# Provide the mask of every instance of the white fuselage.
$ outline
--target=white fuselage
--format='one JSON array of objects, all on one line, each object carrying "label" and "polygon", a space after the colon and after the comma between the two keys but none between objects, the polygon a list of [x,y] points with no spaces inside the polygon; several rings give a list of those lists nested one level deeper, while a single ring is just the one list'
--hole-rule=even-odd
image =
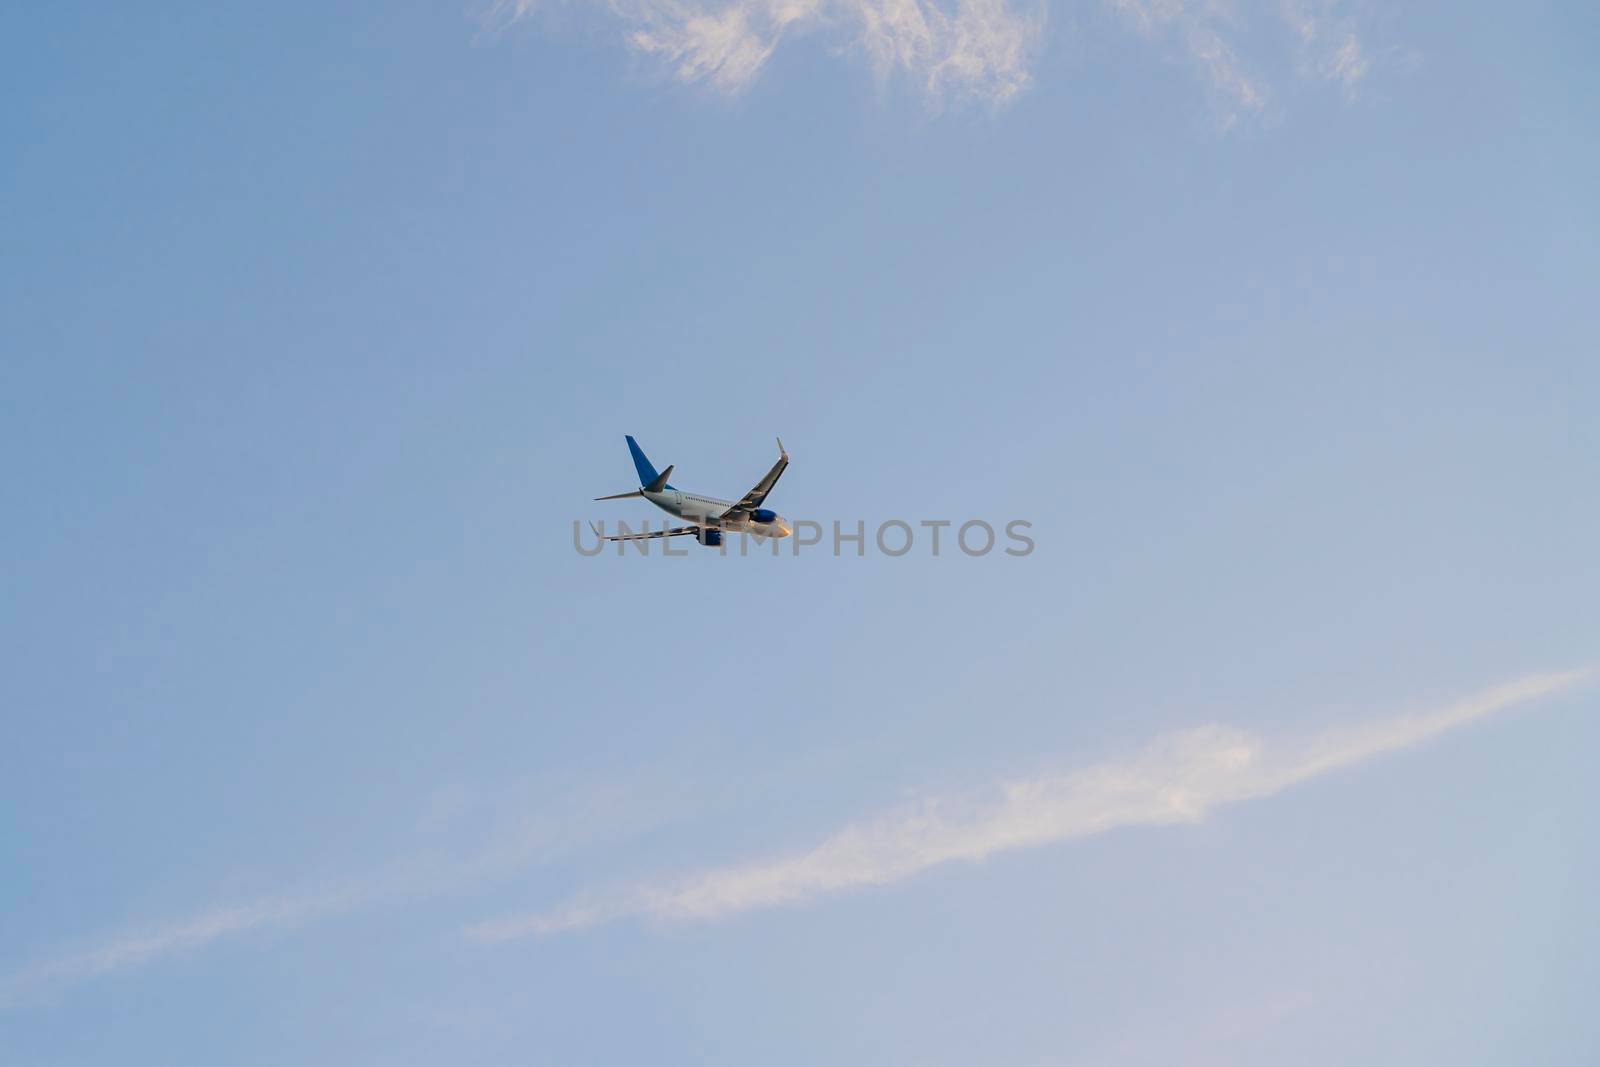
[{"label": "white fuselage", "polygon": [[782,538],[792,534],[792,528],[782,516],[776,516],[769,522],[758,522],[742,512],[729,517],[724,517],[734,502],[711,498],[676,489],[666,489],[658,492],[643,491],[644,498],[673,516],[694,524],[728,532],[745,532],[765,537]]}]

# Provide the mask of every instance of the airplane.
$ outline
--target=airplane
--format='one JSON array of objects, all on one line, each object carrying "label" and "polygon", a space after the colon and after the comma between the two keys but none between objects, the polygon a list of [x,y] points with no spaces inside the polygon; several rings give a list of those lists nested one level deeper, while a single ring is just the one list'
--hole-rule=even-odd
[{"label": "airplane", "polygon": [[737,501],[726,501],[679,490],[668,482],[676,466],[671,465],[659,473],[631,435],[625,435],[640,480],[640,488],[634,491],[596,498],[601,501],[641,497],[677,518],[687,520],[688,525],[658,531],[607,536],[591,524],[603,541],[629,541],[678,536],[694,536],[700,545],[720,547],[724,533],[748,533],[777,539],[790,536],[793,531],[787,520],[762,505],[788,464],[789,456],[778,438],[780,457],[771,469],[753,488]]}]

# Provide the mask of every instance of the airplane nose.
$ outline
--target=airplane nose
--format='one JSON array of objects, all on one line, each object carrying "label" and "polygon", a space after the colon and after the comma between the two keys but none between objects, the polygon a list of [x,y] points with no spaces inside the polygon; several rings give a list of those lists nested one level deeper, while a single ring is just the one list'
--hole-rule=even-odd
[{"label": "airplane nose", "polygon": [[779,539],[792,535],[792,528],[786,519],[782,517],[778,517],[774,523],[777,533]]}]

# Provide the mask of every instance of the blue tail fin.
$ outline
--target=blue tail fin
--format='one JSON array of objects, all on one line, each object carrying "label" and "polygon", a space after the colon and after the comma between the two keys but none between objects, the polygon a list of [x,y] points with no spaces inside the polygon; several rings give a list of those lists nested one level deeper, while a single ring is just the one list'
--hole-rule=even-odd
[{"label": "blue tail fin", "polygon": [[660,474],[645,455],[632,435],[625,435],[639,478],[641,486],[650,486],[660,478]]}]

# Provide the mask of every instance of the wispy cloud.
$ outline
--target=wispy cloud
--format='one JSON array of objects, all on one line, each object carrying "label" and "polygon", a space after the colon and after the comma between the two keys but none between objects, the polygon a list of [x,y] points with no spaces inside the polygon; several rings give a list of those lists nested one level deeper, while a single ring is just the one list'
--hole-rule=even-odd
[{"label": "wispy cloud", "polygon": [[[845,827],[808,850],[584,897],[560,907],[473,926],[470,935],[486,942],[553,933],[629,917],[671,921],[708,920],[759,908],[797,904],[853,888],[894,883],[946,862],[982,860],[992,855],[1131,826],[1194,822],[1221,805],[1268,795],[1313,777],[1420,743],[1451,729],[1576,685],[1586,671],[1532,675],[1445,708],[1340,727],[1300,742],[1272,744],[1243,731],[1213,726],[1162,736],[1135,756],[1066,773],[1007,782],[980,793],[933,798]],[[491,796],[457,786],[439,792],[426,806],[418,832],[450,840],[452,847],[421,850],[358,876],[212,907],[172,922],[144,925],[63,950],[0,977],[0,1009],[16,1007],[60,988],[252,932],[291,929],[377,905],[458,893],[499,879],[586,842],[623,836],[660,822],[682,802],[641,804],[636,790],[588,789],[517,791]]]},{"label": "wispy cloud", "polygon": [[591,841],[625,835],[666,820],[676,803],[659,794],[644,804],[631,790],[592,786],[553,791],[525,783],[490,794],[460,786],[444,787],[428,799],[416,830],[426,837],[448,837],[453,847],[423,848],[360,875],[312,883],[293,889],[211,907],[175,921],[143,925],[49,955],[0,977],[0,1009],[13,1008],[64,987],[255,932],[292,929],[386,903],[420,900],[462,892],[503,878]]},{"label": "wispy cloud", "polygon": [[0,983],[0,1008],[12,1007],[36,994],[149,962],[155,958],[198,948],[224,937],[265,929],[294,927],[319,918],[347,912],[372,901],[377,894],[373,884],[352,883],[305,892],[263,897],[252,901],[215,908],[175,922],[128,931],[88,947],[60,953],[6,976]]},{"label": "wispy cloud", "polygon": [[[784,38],[808,32],[829,33],[833,42],[863,55],[881,79],[900,72],[918,81],[930,97],[938,98],[948,91],[1004,103],[1029,83],[1029,62],[1046,22],[1042,5],[1026,10],[1007,0],[955,0],[950,4],[926,0],[605,0],[604,10],[622,24],[624,40],[635,50],[665,60],[677,78],[686,82],[704,82],[731,94],[749,87]],[[496,17],[507,22],[527,18],[537,10],[536,0],[509,0],[496,8]]]},{"label": "wispy cloud", "polygon": [[1280,0],[1280,15],[1300,39],[1305,70],[1310,76],[1338,84],[1347,96],[1354,97],[1371,67],[1371,62],[1356,31],[1353,17],[1340,9],[1341,5],[1331,0]]},{"label": "wispy cloud", "polygon": [[[1141,36],[1153,41],[1175,39],[1212,95],[1215,113],[1224,129],[1267,109],[1273,94],[1260,63],[1243,60],[1237,41],[1260,29],[1259,23],[1276,23],[1291,35],[1298,55],[1297,72],[1301,78],[1337,84],[1347,98],[1353,98],[1373,65],[1357,31],[1357,19],[1348,0],[1277,0],[1274,5],[1232,3],[1227,0],[1107,0]],[[1260,8],[1270,12],[1263,17]]]},{"label": "wispy cloud", "polygon": [[842,891],[897,882],[944,863],[980,861],[1003,852],[1073,839],[1118,828],[1195,822],[1222,805],[1270,795],[1309,779],[1411,746],[1516,705],[1568,689],[1587,675],[1585,671],[1531,675],[1443,708],[1335,728],[1303,741],[1273,744],[1244,731],[1214,725],[1162,736],[1136,756],[1059,775],[1006,782],[983,794],[929,799],[843,828],[808,850],[578,899],[567,905],[470,927],[469,936],[491,942],[577,929],[631,916],[667,921],[708,920],[755,909],[797,904]]},{"label": "wispy cloud", "polygon": [[1226,128],[1236,124],[1242,116],[1261,112],[1269,99],[1265,81],[1246,70],[1229,41],[1238,19],[1231,5],[1214,3],[1209,0],[1107,0],[1111,5],[1122,13],[1143,37],[1155,40],[1169,35],[1178,39],[1213,96],[1222,125]]},{"label": "wispy cloud", "polygon": [[[620,25],[622,38],[633,50],[662,60],[681,82],[704,82],[728,94],[739,94],[754,82],[783,40],[810,34],[824,39],[831,48],[863,55],[880,80],[901,74],[918,83],[931,101],[953,94],[1004,104],[1028,86],[1047,22],[1047,0],[597,0],[594,6]],[[1176,39],[1212,95],[1225,126],[1265,109],[1271,95],[1265,78],[1241,58],[1236,40],[1262,21],[1290,30],[1302,55],[1302,74],[1337,83],[1350,95],[1371,67],[1344,0],[1257,0],[1240,5],[1224,0],[1078,0],[1082,3],[1103,3],[1122,13],[1137,32],[1153,41]],[[494,6],[492,20],[506,24],[531,17],[543,6],[540,0],[502,0]]]}]

